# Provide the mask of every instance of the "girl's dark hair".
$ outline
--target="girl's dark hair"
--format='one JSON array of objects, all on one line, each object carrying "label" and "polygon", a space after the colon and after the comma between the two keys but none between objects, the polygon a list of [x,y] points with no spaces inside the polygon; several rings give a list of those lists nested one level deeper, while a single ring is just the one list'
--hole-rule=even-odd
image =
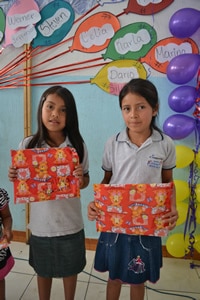
[{"label": "girl's dark hair", "polygon": [[[159,102],[158,93],[156,88],[153,83],[145,79],[137,78],[138,79],[133,79],[128,82],[121,90],[119,96],[119,104],[121,109],[122,107],[122,101],[123,99],[128,93],[137,94],[145,98],[149,105],[154,109],[158,108]],[[158,131],[162,134],[162,131],[157,127],[156,122],[156,116],[153,116],[152,119],[150,126],[151,129],[154,129]]]},{"label": "girl's dark hair", "polygon": [[38,128],[36,133],[33,136],[33,137],[27,146],[27,148],[42,147],[42,142],[50,139],[48,132],[42,121],[42,108],[47,96],[51,94],[55,94],[63,99],[66,109],[66,122],[64,130],[63,128],[63,133],[66,138],[67,135],[69,139],[73,146],[76,150],[79,156],[80,162],[82,162],[84,154],[84,149],[83,145],[84,141],[80,133],[79,129],[78,116],[75,102],[74,98],[72,94],[68,89],[61,86],[54,86],[49,88],[42,94],[38,108],[37,117]]}]

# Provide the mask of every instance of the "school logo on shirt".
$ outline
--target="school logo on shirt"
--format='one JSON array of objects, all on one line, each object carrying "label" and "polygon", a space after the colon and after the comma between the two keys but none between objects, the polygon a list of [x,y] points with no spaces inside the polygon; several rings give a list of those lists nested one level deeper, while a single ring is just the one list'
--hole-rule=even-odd
[{"label": "school logo on shirt", "polygon": [[162,164],[162,159],[154,155],[151,155],[149,158],[148,163],[147,161],[147,166],[151,167],[152,168],[160,168]]}]

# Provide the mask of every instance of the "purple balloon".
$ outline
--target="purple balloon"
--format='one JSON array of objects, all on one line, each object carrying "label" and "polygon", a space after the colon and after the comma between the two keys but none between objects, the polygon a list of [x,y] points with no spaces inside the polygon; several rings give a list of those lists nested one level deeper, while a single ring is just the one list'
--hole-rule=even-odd
[{"label": "purple balloon", "polygon": [[184,84],[192,80],[196,73],[200,65],[200,55],[198,54],[182,54],[173,58],[169,63],[167,67],[167,76],[170,81],[177,84]]},{"label": "purple balloon", "polygon": [[189,110],[194,104],[197,97],[197,91],[195,87],[189,86],[182,86],[173,90],[170,94],[168,98],[168,103],[171,109],[176,112],[185,112]]},{"label": "purple balloon", "polygon": [[192,133],[195,128],[195,119],[186,115],[178,114],[176,114],[171,116],[166,119],[163,125],[163,131],[173,139],[176,140],[183,139],[187,137],[188,135]]},{"label": "purple balloon", "polygon": [[174,13],[171,18],[169,22],[169,28],[172,34],[173,35],[178,38],[185,38],[189,37],[195,33],[200,26],[200,11],[197,10],[192,8],[183,8]]}]

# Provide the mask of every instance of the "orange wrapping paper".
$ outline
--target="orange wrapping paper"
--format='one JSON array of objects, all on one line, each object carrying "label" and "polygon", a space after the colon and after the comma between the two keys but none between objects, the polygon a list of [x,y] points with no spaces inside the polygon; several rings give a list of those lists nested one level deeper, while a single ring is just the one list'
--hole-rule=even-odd
[{"label": "orange wrapping paper", "polygon": [[163,224],[162,217],[163,214],[170,211],[173,188],[173,182],[162,184],[136,184],[114,185],[94,184],[94,200],[96,205],[100,212],[96,224],[97,231],[121,233],[137,235],[166,236],[168,233],[167,224]]},{"label": "orange wrapping paper", "polygon": [[14,186],[14,203],[25,203],[41,201],[52,200],[76,197],[80,197],[80,192],[78,179],[72,175],[76,165],[79,164],[78,154],[74,148],[66,147],[64,148],[41,148],[18,150],[11,150],[12,165],[16,167],[18,175],[16,180],[13,182]]}]

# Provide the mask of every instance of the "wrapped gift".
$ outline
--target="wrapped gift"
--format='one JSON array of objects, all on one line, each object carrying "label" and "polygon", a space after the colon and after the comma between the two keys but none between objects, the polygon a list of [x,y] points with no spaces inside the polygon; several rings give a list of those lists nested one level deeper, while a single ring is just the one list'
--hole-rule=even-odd
[{"label": "wrapped gift", "polygon": [[79,197],[80,195],[79,183],[77,178],[73,174],[75,166],[79,164],[79,158],[75,149],[70,147],[65,147],[63,148],[39,148],[19,150],[11,150],[12,165],[17,168],[17,179],[13,182],[14,186],[14,203],[27,203],[31,202],[52,200]]},{"label": "wrapped gift", "polygon": [[156,184],[126,184],[120,185],[98,184],[94,184],[94,198],[95,204],[99,211],[99,214],[96,223],[97,231],[121,233],[139,235],[166,236],[168,233],[167,224],[164,224],[162,218],[163,214],[169,212],[171,208],[171,200],[173,193],[173,182],[168,183]]}]

